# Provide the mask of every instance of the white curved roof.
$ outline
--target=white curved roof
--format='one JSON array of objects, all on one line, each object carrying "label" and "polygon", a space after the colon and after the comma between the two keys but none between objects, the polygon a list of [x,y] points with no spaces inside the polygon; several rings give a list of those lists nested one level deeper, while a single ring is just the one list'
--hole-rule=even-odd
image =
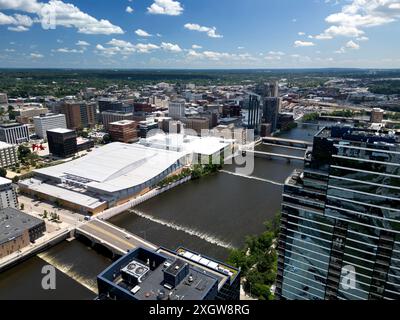
[{"label": "white curved roof", "polygon": [[110,192],[114,192],[140,185],[159,175],[185,156],[186,153],[175,152],[164,150],[149,148],[136,144],[112,143],[97,149],[95,149],[85,157],[60,165],[43,169],[35,170],[35,172],[48,176],[69,180],[76,181],[93,188]]}]

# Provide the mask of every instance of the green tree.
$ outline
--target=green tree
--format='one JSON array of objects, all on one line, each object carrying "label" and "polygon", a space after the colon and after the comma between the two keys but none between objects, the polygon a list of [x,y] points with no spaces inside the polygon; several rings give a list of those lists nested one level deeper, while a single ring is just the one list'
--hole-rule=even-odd
[{"label": "green tree", "polygon": [[101,143],[103,144],[107,144],[111,142],[111,137],[108,133],[107,135],[104,135],[104,136]]},{"label": "green tree", "polygon": [[317,113],[308,113],[310,114],[305,114],[302,119],[304,122],[311,121],[317,121],[319,118],[319,114]]},{"label": "green tree", "polygon": [[4,179],[7,175],[7,170],[4,168],[0,168],[0,177],[4,177]]},{"label": "green tree", "polygon": [[25,162],[25,161],[30,154],[32,153],[30,149],[30,148],[27,147],[23,145],[20,145],[18,148],[18,158],[21,162]]},{"label": "green tree", "polygon": [[248,268],[249,268],[248,264],[248,260],[246,256],[246,252],[243,250],[238,249],[235,249],[231,250],[227,263],[231,265],[241,267],[242,271],[243,272],[247,272]]},{"label": "green tree", "polygon": [[279,224],[280,216],[278,213],[272,220],[265,223],[265,230],[260,236],[251,236],[246,238],[246,243],[244,248],[240,250],[236,249],[231,251],[228,261],[228,263],[237,267],[241,268],[244,279],[244,289],[253,296],[263,300],[270,300],[274,298],[270,289],[275,281],[277,269],[277,253],[273,245],[279,234]]}]

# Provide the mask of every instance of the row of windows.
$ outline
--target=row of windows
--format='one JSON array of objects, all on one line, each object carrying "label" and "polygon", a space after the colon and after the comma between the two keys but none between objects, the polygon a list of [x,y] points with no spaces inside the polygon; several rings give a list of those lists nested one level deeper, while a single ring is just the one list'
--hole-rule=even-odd
[{"label": "row of windows", "polygon": [[334,217],[341,220],[361,225],[367,227],[365,230],[366,233],[378,236],[380,235],[380,230],[385,230],[389,231],[400,232],[400,221],[391,221],[387,219],[379,217],[373,217],[369,215],[358,212],[336,207],[331,206],[327,206],[325,212],[327,216]]},{"label": "row of windows", "polygon": [[365,147],[350,145],[346,145],[334,144],[335,147],[339,149],[338,153],[339,152],[343,153],[347,151],[344,150],[358,150],[358,152],[365,151],[375,152],[387,154],[400,154],[400,152],[397,147],[395,147],[388,145],[368,145]]},{"label": "row of windows", "polygon": [[328,198],[333,197],[339,198],[357,203],[360,203],[377,207],[384,207],[388,209],[400,210],[400,199],[391,198],[374,194],[363,192],[357,192],[353,190],[346,189],[329,186],[327,194],[328,194]]},{"label": "row of windows", "polygon": [[[342,155],[332,155],[333,164],[338,165],[337,160],[338,159],[346,160],[350,161],[354,161],[353,164],[366,163],[374,164],[376,165],[380,164],[388,166],[397,166],[398,168],[400,161],[400,157],[397,155],[388,155],[384,156],[380,155],[372,156],[367,157],[363,155],[348,156]],[[348,166],[351,167],[356,168],[359,166],[355,165],[357,166]]]},{"label": "row of windows", "polygon": [[399,198],[400,194],[400,188],[393,186],[385,184],[377,183],[366,180],[359,180],[347,178],[336,176],[331,176],[329,182],[329,186],[332,186],[346,188],[352,190],[371,193],[383,196],[394,198]]},{"label": "row of windows", "polygon": [[400,211],[393,209],[379,208],[375,206],[371,206],[368,204],[359,204],[342,199],[338,198],[329,198],[327,202],[327,208],[345,211],[352,214],[356,216],[361,216],[362,221],[368,221],[368,217],[372,224],[377,222],[374,220],[382,220],[382,221],[394,224],[400,224]]},{"label": "row of windows", "polygon": [[349,179],[351,181],[360,181],[363,183],[370,182],[367,184],[378,185],[382,185],[394,189],[400,189],[400,175],[399,177],[391,175],[383,174],[377,174],[371,173],[364,171],[351,171],[351,170],[334,167],[331,170],[331,176]]},{"label": "row of windows", "polygon": [[305,278],[298,274],[294,274],[291,272],[286,273],[286,274],[283,286],[284,287],[288,285],[293,289],[300,295],[305,294],[309,294],[320,299],[323,299],[325,295],[325,286],[308,280],[310,280],[309,278]]}]

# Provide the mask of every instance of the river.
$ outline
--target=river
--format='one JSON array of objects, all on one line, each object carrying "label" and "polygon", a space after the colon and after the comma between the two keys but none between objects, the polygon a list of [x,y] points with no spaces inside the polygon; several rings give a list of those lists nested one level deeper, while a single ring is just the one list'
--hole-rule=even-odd
[{"label": "river", "polygon": [[[158,245],[173,249],[183,246],[209,256],[224,260],[229,256],[229,249],[243,247],[246,236],[260,234],[264,229],[263,223],[273,217],[280,209],[282,185],[289,174],[296,168],[302,167],[302,161],[293,161],[289,163],[283,159],[270,160],[255,158],[253,175],[247,177],[237,176],[235,164],[225,166],[223,172],[194,181],[189,182],[144,203],[138,207],[113,218],[110,222],[136,234]],[[111,260],[77,241],[62,243],[0,274],[0,299],[93,299],[96,295],[96,276],[110,264]],[[41,268],[47,264],[53,265],[57,270],[57,288],[53,291],[46,291],[41,288]],[[280,136],[287,138],[312,141],[312,137],[319,129],[315,126],[302,125],[288,132],[284,132]],[[269,152],[282,152],[297,155],[303,154],[298,150],[288,150],[273,146],[260,146],[259,150]]]},{"label": "river", "polygon": [[[292,171],[303,166],[302,161],[293,161],[289,163],[283,159],[268,160],[256,157],[253,172],[249,177],[234,176],[237,166],[234,164],[225,166],[224,173],[220,173],[195,181],[191,181],[144,203],[136,208],[110,220],[113,224],[144,237],[148,240],[159,245],[174,249],[182,245],[199,252],[220,259],[228,258],[230,248],[239,248],[243,246],[247,236],[260,234],[264,229],[263,223],[275,216],[280,210],[282,187],[281,185]],[[293,139],[312,141],[314,135],[318,130],[317,126],[300,124],[297,128],[280,134],[281,137]],[[257,150],[268,152],[289,154],[297,156],[304,156],[304,151],[262,145]]]}]

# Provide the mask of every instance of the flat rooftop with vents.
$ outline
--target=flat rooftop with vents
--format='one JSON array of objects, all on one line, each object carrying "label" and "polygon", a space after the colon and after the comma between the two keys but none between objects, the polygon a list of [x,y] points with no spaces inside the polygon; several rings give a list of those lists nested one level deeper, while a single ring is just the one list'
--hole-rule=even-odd
[{"label": "flat rooftop with vents", "polygon": [[12,208],[5,208],[0,211],[0,258],[19,250],[24,247],[28,246],[32,242],[42,236],[46,229],[44,221],[35,217],[26,214],[19,210]]},{"label": "flat rooftop with vents", "polygon": [[[138,248],[120,259],[98,276],[99,299],[106,300],[205,300],[223,299],[221,292],[230,292],[231,295],[226,299],[234,300],[239,297],[240,279],[239,275],[240,271],[208,258],[203,258],[199,255],[182,248],[175,252],[163,248],[153,251],[142,248]],[[193,256],[201,257],[197,262],[189,258]],[[199,262],[201,259],[207,260],[207,264]],[[236,274],[232,279],[231,274]],[[227,290],[228,286],[232,291]]]}]

